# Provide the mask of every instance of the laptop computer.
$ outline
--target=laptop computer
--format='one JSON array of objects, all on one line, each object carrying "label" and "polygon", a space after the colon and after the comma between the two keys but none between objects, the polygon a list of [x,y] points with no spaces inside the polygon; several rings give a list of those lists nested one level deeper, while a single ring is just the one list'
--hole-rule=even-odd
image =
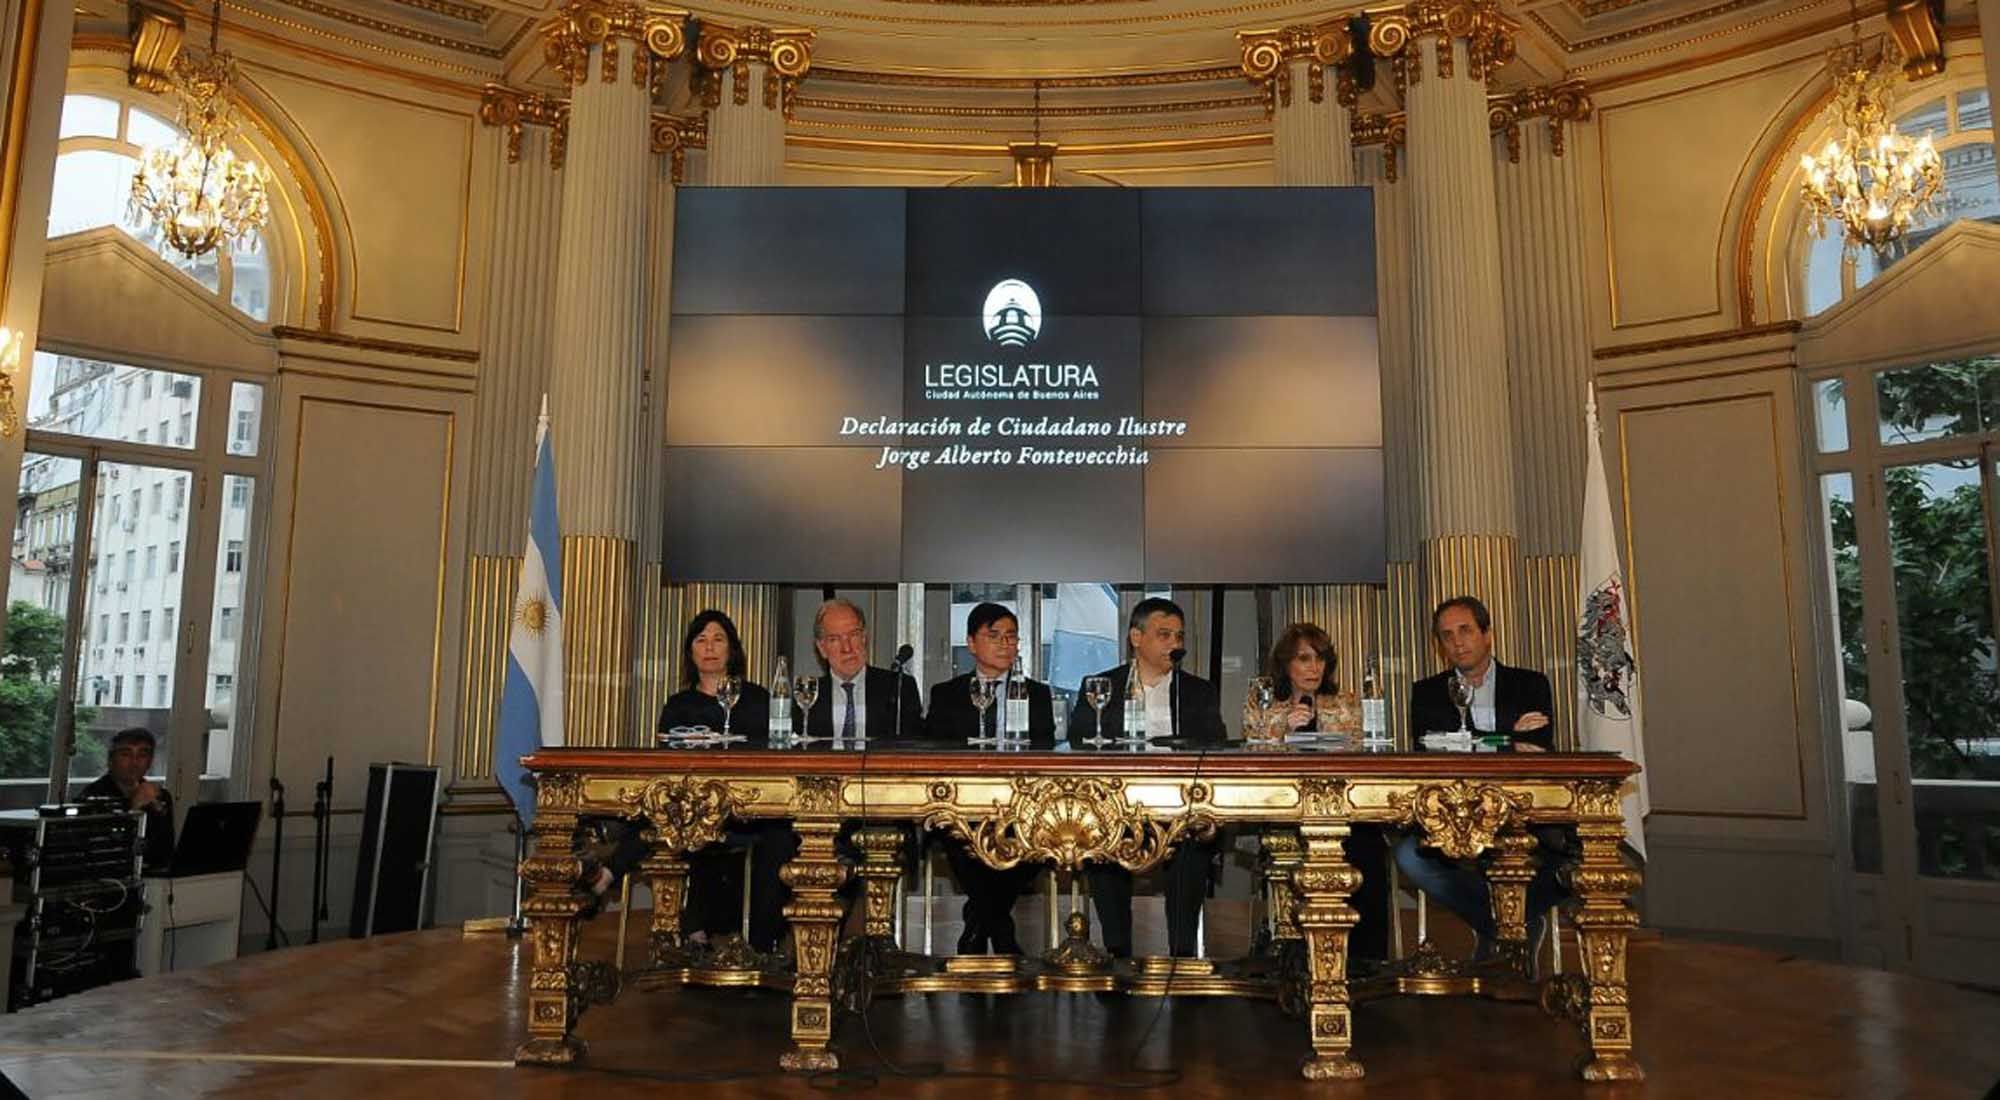
[{"label": "laptop computer", "polygon": [[203,802],[191,806],[178,833],[176,845],[164,874],[171,878],[246,870],[256,831],[261,818],[262,803],[254,801],[236,802]]}]

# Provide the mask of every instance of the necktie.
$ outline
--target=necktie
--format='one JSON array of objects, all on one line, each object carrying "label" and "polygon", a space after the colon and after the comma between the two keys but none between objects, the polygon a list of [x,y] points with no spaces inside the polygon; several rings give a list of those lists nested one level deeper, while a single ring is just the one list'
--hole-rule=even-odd
[{"label": "necktie", "polygon": [[856,729],[856,716],[854,698],[854,683],[850,681],[842,684],[845,695],[845,703],[840,736],[845,739],[854,737]]},{"label": "necktie", "polygon": [[997,712],[1006,705],[1006,696],[1004,688],[1004,681],[986,681],[992,685],[992,691],[998,705],[988,708],[982,716],[982,722],[985,726],[981,733],[985,736],[994,736],[998,717]]}]

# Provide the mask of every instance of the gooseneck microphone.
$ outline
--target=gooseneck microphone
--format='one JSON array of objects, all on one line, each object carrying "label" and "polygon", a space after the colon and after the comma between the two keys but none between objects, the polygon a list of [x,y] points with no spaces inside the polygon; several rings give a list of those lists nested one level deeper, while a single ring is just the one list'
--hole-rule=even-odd
[{"label": "gooseneck microphone", "polygon": [[1180,713],[1178,694],[1179,690],[1180,664],[1188,651],[1183,647],[1176,647],[1169,654],[1171,664],[1170,675],[1173,679],[1170,703],[1170,735],[1178,740]]}]

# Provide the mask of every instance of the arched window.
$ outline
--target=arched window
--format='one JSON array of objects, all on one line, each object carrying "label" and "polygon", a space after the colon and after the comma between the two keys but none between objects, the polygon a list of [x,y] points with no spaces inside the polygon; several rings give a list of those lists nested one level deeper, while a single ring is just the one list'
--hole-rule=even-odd
[{"label": "arched window", "polygon": [[[1943,87],[1934,80],[1905,89],[1901,98],[1904,108],[1895,120],[1898,130],[1915,138],[1929,133],[1940,155],[1944,170],[1943,193],[1934,215],[1917,220],[1909,234],[1880,254],[1865,247],[1846,257],[1841,236],[1832,226],[1823,240],[1812,237],[1809,217],[1799,216],[1796,231],[1800,243],[1804,315],[1815,315],[1838,303],[1955,221],[1965,218],[2000,223],[2000,174],[1996,174],[1992,105],[1985,86]],[[1824,136],[1804,147],[1816,148],[1825,141]]]},{"label": "arched window", "polygon": [[175,140],[180,133],[173,125],[139,107],[115,99],[73,93],[64,99],[48,234],[53,239],[106,226],[116,227],[144,244],[195,281],[250,318],[264,323],[270,320],[274,282],[270,250],[260,245],[254,249],[220,248],[191,261],[167,244],[155,226],[140,226],[130,214],[131,183],[145,148]]}]

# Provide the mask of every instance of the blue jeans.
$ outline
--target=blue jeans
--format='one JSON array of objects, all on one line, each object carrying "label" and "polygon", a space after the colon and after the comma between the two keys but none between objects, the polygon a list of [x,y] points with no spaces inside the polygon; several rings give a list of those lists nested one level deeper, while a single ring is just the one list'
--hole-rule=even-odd
[{"label": "blue jeans", "polygon": [[[1425,848],[1418,833],[1406,833],[1395,841],[1393,853],[1399,872],[1405,880],[1466,922],[1485,943],[1496,939],[1497,932],[1490,891],[1481,860],[1451,860],[1433,848]],[[1529,944],[1533,944],[1550,907],[1566,895],[1555,871],[1564,858],[1561,828],[1535,829],[1540,842],[1536,874],[1527,887],[1526,921]]]}]

